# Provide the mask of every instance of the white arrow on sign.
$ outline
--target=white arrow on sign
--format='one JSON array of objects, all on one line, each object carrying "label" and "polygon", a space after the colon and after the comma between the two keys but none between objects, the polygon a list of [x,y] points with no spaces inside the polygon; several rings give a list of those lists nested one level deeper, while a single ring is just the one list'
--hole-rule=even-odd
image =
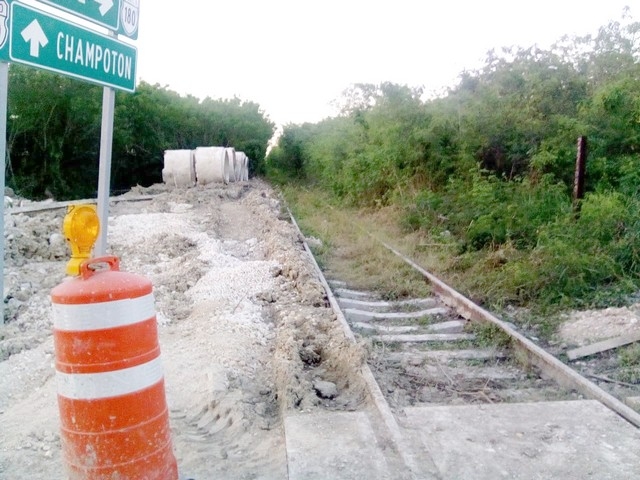
[{"label": "white arrow on sign", "polygon": [[[113,0],[93,0],[100,5],[100,6],[99,10],[102,16],[106,15],[113,6],[114,4]],[[77,0],[82,4],[86,4],[86,0]]]},{"label": "white arrow on sign", "polygon": [[113,0],[95,0],[100,6],[99,10],[102,16],[106,15],[113,6],[114,4]]},{"label": "white arrow on sign", "polygon": [[37,20],[33,20],[26,28],[22,30],[21,35],[25,42],[30,42],[30,55],[34,57],[39,57],[40,47],[45,47],[48,43],[48,39],[45,34],[45,33]]}]

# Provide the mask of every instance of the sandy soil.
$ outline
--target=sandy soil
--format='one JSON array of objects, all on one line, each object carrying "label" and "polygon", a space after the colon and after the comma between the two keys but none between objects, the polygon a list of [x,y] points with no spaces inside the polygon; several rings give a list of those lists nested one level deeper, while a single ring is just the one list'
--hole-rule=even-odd
[{"label": "sandy soil", "polygon": [[[133,190],[123,197],[148,200],[113,202],[109,222],[109,250],[121,259],[121,269],[147,276],[153,282],[174,449],[182,478],[209,479],[287,479],[283,419],[285,415],[318,410],[357,410],[367,407],[367,394],[360,371],[367,349],[346,339],[297,234],[271,188],[257,179],[247,183],[176,190],[161,185]],[[65,209],[18,213],[21,209],[42,205],[18,200],[5,216],[5,324],[0,326],[0,479],[37,479],[64,478],[64,465],[61,457],[49,291],[63,280],[68,249],[60,232]],[[559,334],[569,347],[638,328],[638,305],[622,311],[588,312],[572,314]]]},{"label": "sandy soil", "polygon": [[[160,186],[133,189],[127,196],[149,195],[151,200],[111,204],[108,235],[110,252],[120,257],[122,270],[145,275],[153,282],[173,441],[181,478],[280,479],[287,477],[282,420],[284,413],[317,409],[353,410],[365,404],[366,393],[359,371],[364,358],[363,350],[346,339],[332,311],[295,230],[282,213],[279,199],[267,185],[255,179],[248,184],[173,190]],[[64,209],[6,215],[5,324],[0,327],[0,479],[44,479],[63,478],[64,466],[61,458],[49,291],[63,280],[68,251],[60,233]],[[327,385],[337,390],[337,395],[325,395]]]},{"label": "sandy soil", "polygon": [[589,310],[572,312],[566,315],[565,319],[558,332],[558,338],[574,346],[583,346],[610,338],[640,332],[640,303],[636,303],[626,307],[612,307],[600,310]]}]

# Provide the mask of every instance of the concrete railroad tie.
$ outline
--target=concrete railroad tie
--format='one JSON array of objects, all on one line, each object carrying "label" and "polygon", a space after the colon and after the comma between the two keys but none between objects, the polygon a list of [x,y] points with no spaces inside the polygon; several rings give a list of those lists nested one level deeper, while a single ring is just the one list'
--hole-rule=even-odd
[{"label": "concrete railroad tie", "polygon": [[444,315],[450,312],[448,308],[439,307],[413,312],[381,313],[349,308],[344,310],[345,316],[350,320],[364,322],[375,320],[408,320],[439,315]]}]

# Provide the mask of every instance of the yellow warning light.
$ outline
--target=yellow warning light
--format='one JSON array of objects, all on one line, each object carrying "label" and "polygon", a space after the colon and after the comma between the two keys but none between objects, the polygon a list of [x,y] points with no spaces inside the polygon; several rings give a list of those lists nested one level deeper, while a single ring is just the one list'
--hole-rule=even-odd
[{"label": "yellow warning light", "polygon": [[69,205],[63,224],[63,231],[67,242],[69,242],[72,253],[70,261],[67,264],[66,271],[67,275],[76,276],[80,275],[80,266],[83,261],[90,258],[93,247],[98,237],[100,229],[100,224],[95,205]]}]

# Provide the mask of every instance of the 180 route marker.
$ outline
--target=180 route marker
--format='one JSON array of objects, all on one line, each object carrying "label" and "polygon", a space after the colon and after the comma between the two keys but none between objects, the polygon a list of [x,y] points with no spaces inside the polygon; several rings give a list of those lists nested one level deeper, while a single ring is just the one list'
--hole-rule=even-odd
[{"label": "180 route marker", "polygon": [[39,0],[42,2],[81,17],[89,21],[102,26],[133,39],[137,39],[138,33],[139,11],[139,0]]}]

